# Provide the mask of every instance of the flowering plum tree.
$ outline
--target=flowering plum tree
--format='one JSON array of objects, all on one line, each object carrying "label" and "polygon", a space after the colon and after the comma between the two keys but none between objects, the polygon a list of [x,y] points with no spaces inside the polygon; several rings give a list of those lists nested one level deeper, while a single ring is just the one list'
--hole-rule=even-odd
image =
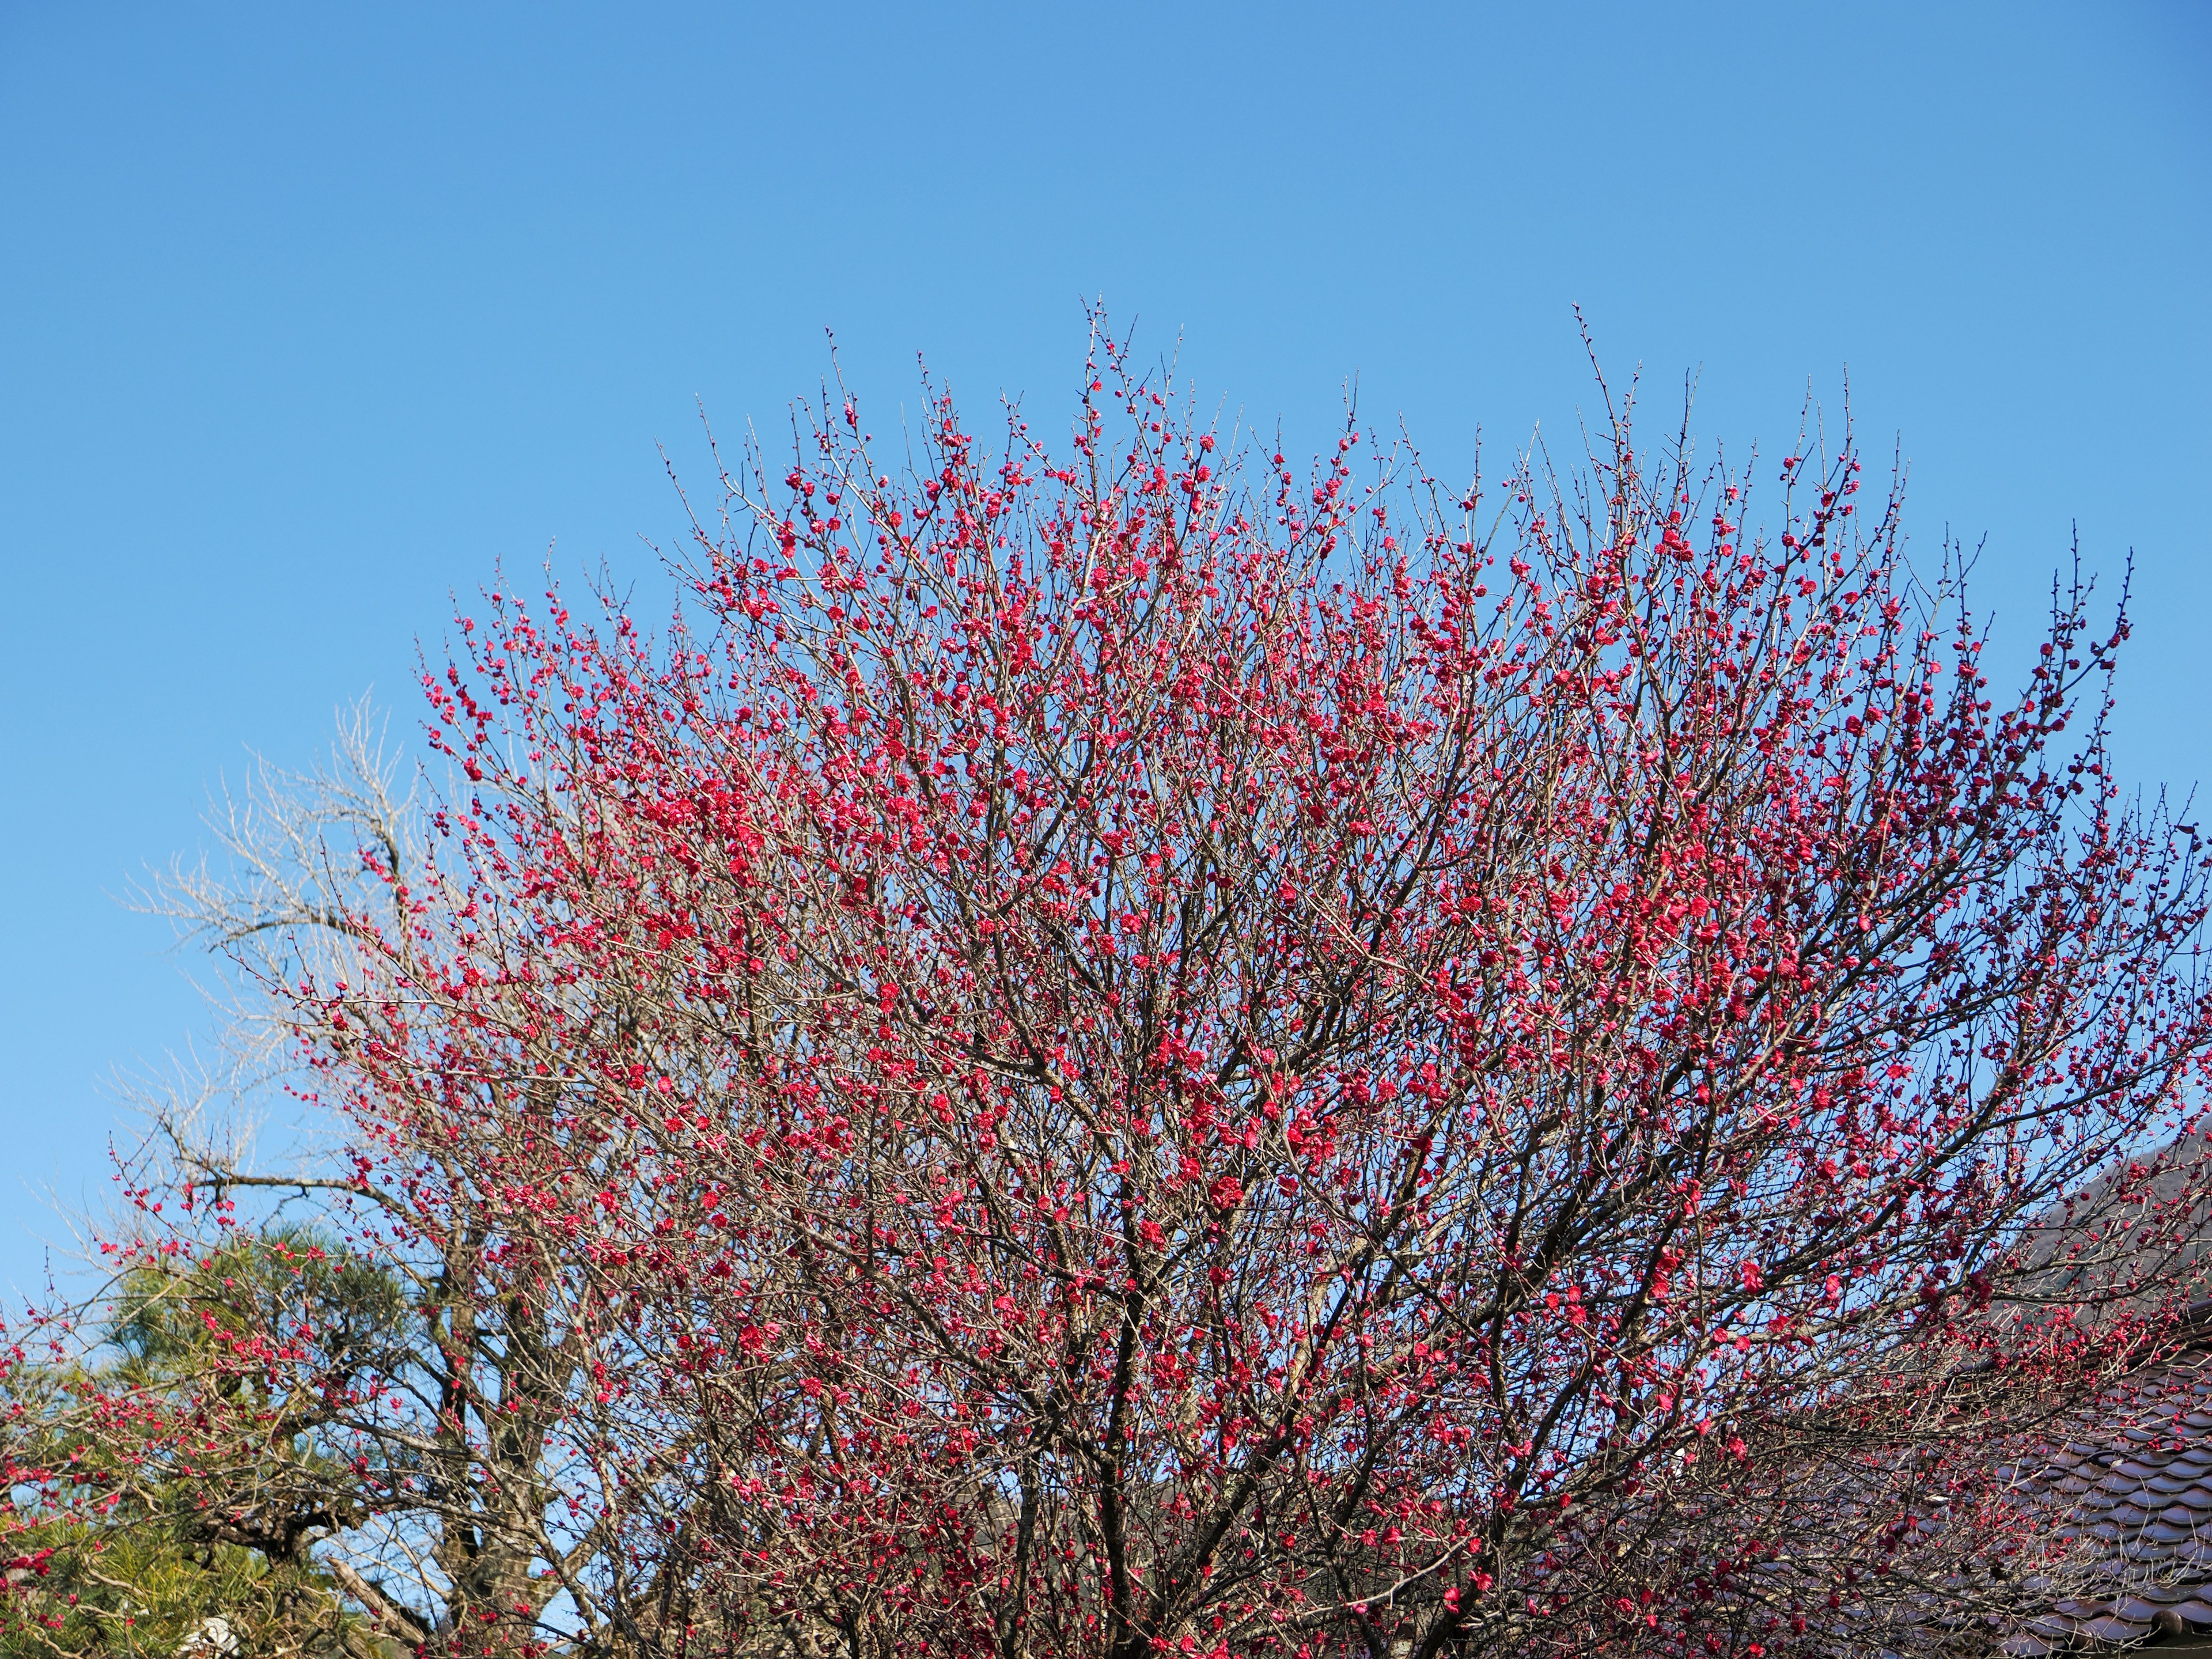
[{"label": "flowering plum tree", "polygon": [[557,1305],[577,1338],[530,1420],[565,1448],[575,1521],[526,1548],[582,1645],[648,1651],[1024,1655],[1820,1652],[1933,1644],[2065,1568],[2009,1501],[2004,1449],[2168,1334],[2190,1298],[2206,1188],[2181,1151],[2212,1027],[2197,966],[2205,897],[2194,829],[2120,799],[2101,738],[2117,629],[2093,634],[2077,584],[2011,697],[1994,694],[1954,581],[1916,582],[1850,448],[1784,459],[1768,530],[1755,527],[1753,477],[1638,450],[1625,410],[1583,477],[1444,489],[1401,452],[1364,473],[1354,427],[1310,472],[1212,430],[1102,345],[1066,446],[1010,421],[989,451],[934,393],[909,459],[887,462],[842,392],[817,410],[787,469],[750,455],[682,560],[687,601],[657,640],[619,603],[599,627],[495,591],[459,661],[428,678],[434,740],[467,781],[433,816],[440,878],[395,888],[391,917],[335,915],[343,948],[264,975],[352,1142],[353,1180],[410,1204],[409,1237],[464,1238],[483,1340],[505,1354]]}]

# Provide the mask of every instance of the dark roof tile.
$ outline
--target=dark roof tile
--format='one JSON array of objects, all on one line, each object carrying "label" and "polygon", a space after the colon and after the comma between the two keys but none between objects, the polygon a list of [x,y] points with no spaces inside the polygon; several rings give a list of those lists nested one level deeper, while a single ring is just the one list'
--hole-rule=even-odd
[{"label": "dark roof tile", "polygon": [[2148,1633],[2151,1627],[2148,1621],[2132,1622],[2115,1615],[2106,1614],[2086,1621],[2080,1626],[2081,1633],[2095,1640],[2119,1644],[2139,1639]]}]

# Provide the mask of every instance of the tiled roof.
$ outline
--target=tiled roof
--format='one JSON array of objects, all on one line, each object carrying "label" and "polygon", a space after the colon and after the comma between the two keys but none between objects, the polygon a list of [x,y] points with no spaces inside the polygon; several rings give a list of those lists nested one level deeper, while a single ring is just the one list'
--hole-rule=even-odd
[{"label": "tiled roof", "polygon": [[2086,1553],[2087,1593],[2059,1601],[2004,1643],[2003,1651],[2022,1656],[2109,1649],[2212,1628],[2212,1352],[2201,1348],[2131,1374],[2052,1427],[2056,1450],[2047,1453],[2027,1486],[2056,1518],[2055,1537],[2078,1541]]}]

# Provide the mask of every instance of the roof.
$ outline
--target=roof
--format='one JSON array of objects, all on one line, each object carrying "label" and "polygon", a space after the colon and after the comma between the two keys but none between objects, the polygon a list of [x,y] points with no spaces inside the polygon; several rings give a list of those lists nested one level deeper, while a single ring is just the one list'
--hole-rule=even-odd
[{"label": "roof", "polygon": [[2061,1600],[2003,1644],[2003,1652],[2019,1656],[2089,1651],[2142,1644],[2193,1649],[2201,1644],[2172,1639],[2212,1632],[2212,1351],[2199,1347],[2127,1376],[2051,1426],[2056,1448],[2027,1483],[2030,1493],[2050,1503],[2059,1519],[2053,1535],[2081,1545],[2079,1569],[2099,1592]]}]

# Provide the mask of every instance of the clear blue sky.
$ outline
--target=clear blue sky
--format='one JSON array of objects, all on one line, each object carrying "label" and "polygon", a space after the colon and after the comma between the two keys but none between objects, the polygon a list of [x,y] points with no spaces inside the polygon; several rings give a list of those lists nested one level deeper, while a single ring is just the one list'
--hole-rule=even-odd
[{"label": "clear blue sky", "polygon": [[1916,547],[1987,538],[1982,596],[2024,625],[2077,522],[2088,559],[2110,574],[2136,552],[2141,625],[2123,684],[2122,763],[2131,780],[2187,787],[2207,774],[2207,514],[2212,422],[2212,5],[1193,7],[70,6],[0,3],[0,1288],[36,1273],[40,1185],[97,1192],[115,1108],[103,1079],[185,1040],[200,1018],[161,931],[112,899],[143,866],[196,846],[204,789],[251,746],[293,763],[313,757],[338,704],[372,687],[410,719],[414,642],[438,649],[450,593],[546,553],[572,574],[602,556],[652,582],[640,535],[670,539],[680,520],[653,446],[698,470],[697,399],[724,428],[775,424],[825,368],[824,327],[879,409],[911,397],[917,351],[975,404],[1008,391],[1056,422],[1074,389],[1090,295],[1221,399],[1312,447],[1354,375],[1369,416],[1401,415],[1439,466],[1572,426],[1590,391],[1569,307],[1582,303],[1613,371],[1644,368],[1647,406],[1670,411],[1694,369],[1703,429],[1736,446],[1786,444],[1808,386],[1833,408],[1846,377],[1869,447],[1910,458]]}]

